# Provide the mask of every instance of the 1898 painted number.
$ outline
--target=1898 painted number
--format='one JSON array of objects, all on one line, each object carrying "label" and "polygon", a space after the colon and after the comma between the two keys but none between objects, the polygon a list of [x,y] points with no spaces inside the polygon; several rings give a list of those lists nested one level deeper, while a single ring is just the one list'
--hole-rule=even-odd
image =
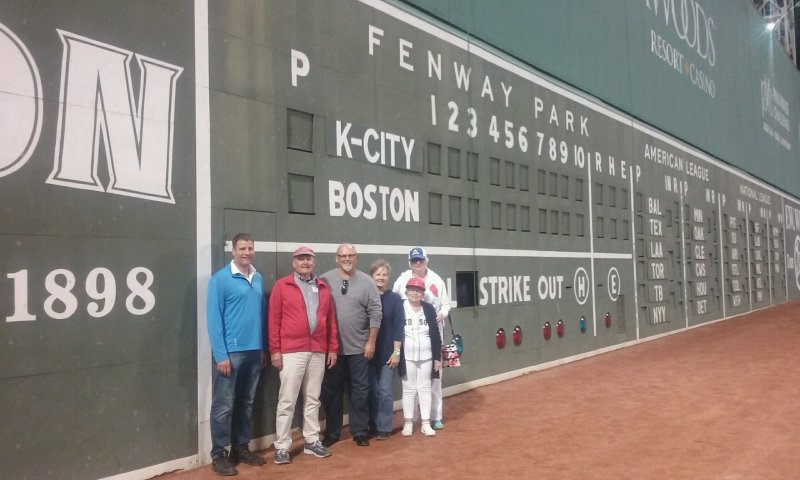
[{"label": "1898 painted number", "polygon": [[[44,288],[48,294],[43,303],[43,311],[48,317],[59,320],[71,318],[80,308],[78,297],[73,293],[77,282],[75,274],[68,269],[57,269],[48,273],[44,281]],[[83,290],[90,300],[85,307],[87,312],[91,317],[100,318],[110,314],[117,301],[117,284],[113,272],[107,268],[97,267],[90,271],[85,279]],[[143,315],[151,311],[155,305],[155,297],[150,288],[154,281],[154,275],[150,269],[143,267],[135,267],[129,271],[126,277],[127,294],[125,298],[125,307],[130,314]],[[24,269],[17,272],[6,274],[7,278],[13,281],[13,313],[5,318],[7,322],[35,321],[37,317],[30,312],[29,297],[29,283],[28,270]]]}]

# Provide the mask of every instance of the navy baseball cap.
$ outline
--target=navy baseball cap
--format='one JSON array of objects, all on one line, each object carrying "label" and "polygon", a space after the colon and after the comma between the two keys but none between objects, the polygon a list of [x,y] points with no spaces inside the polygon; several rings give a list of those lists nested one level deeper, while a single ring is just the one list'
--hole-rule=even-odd
[{"label": "navy baseball cap", "polygon": [[409,252],[408,257],[409,261],[417,260],[422,259],[427,259],[427,254],[425,250],[421,247],[413,247]]}]

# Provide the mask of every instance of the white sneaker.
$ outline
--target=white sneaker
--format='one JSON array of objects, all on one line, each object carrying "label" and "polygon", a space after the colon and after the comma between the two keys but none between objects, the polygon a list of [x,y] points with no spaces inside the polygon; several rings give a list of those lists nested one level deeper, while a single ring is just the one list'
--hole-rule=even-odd
[{"label": "white sneaker", "polygon": [[413,423],[407,422],[406,422],[403,427],[402,432],[402,436],[408,437],[412,435],[413,431]]},{"label": "white sneaker", "polygon": [[421,433],[426,436],[434,436],[436,435],[436,431],[431,427],[429,423],[423,423],[421,427]]}]

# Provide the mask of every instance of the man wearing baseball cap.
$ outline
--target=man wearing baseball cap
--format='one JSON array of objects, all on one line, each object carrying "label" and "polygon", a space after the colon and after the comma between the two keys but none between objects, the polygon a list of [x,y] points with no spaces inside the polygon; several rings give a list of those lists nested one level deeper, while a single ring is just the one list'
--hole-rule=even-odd
[{"label": "man wearing baseball cap", "polygon": [[[414,247],[409,251],[408,260],[410,269],[402,273],[393,285],[393,291],[399,294],[405,301],[407,297],[405,292],[407,283],[411,278],[419,278],[425,281],[426,290],[423,300],[433,305],[436,312],[436,319],[441,341],[443,341],[444,322],[450,311],[450,298],[443,279],[428,267],[429,256],[423,247]],[[439,377],[434,379],[431,388],[432,397],[431,406],[431,425],[434,430],[444,429],[443,418],[443,409],[441,379],[441,370]]]},{"label": "man wearing baseball cap", "polygon": [[319,419],[320,395],[326,364],[329,369],[336,365],[339,345],[337,337],[337,326],[333,301],[328,285],[314,276],[315,254],[308,246],[301,246],[294,251],[292,262],[294,272],[276,281],[270,296],[268,320],[269,348],[271,363],[279,372],[281,382],[276,410],[276,434],[274,463],[279,464],[292,463],[289,451],[292,441],[290,433],[298,392],[304,390],[303,434],[305,439],[304,453],[323,458],[332,455],[319,439],[320,428]]}]

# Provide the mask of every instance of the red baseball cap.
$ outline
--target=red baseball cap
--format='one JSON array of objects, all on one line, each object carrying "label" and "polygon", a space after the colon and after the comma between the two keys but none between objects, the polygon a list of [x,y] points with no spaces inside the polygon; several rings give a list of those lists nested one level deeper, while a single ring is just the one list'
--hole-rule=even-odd
[{"label": "red baseball cap", "polygon": [[309,255],[313,257],[315,257],[315,255],[314,251],[310,248],[306,246],[302,246],[298,248],[293,252],[293,257],[295,257],[303,255]]},{"label": "red baseball cap", "polygon": [[426,290],[425,283],[423,279],[418,277],[411,277],[408,281],[406,285],[406,288],[416,288],[422,290]]}]

